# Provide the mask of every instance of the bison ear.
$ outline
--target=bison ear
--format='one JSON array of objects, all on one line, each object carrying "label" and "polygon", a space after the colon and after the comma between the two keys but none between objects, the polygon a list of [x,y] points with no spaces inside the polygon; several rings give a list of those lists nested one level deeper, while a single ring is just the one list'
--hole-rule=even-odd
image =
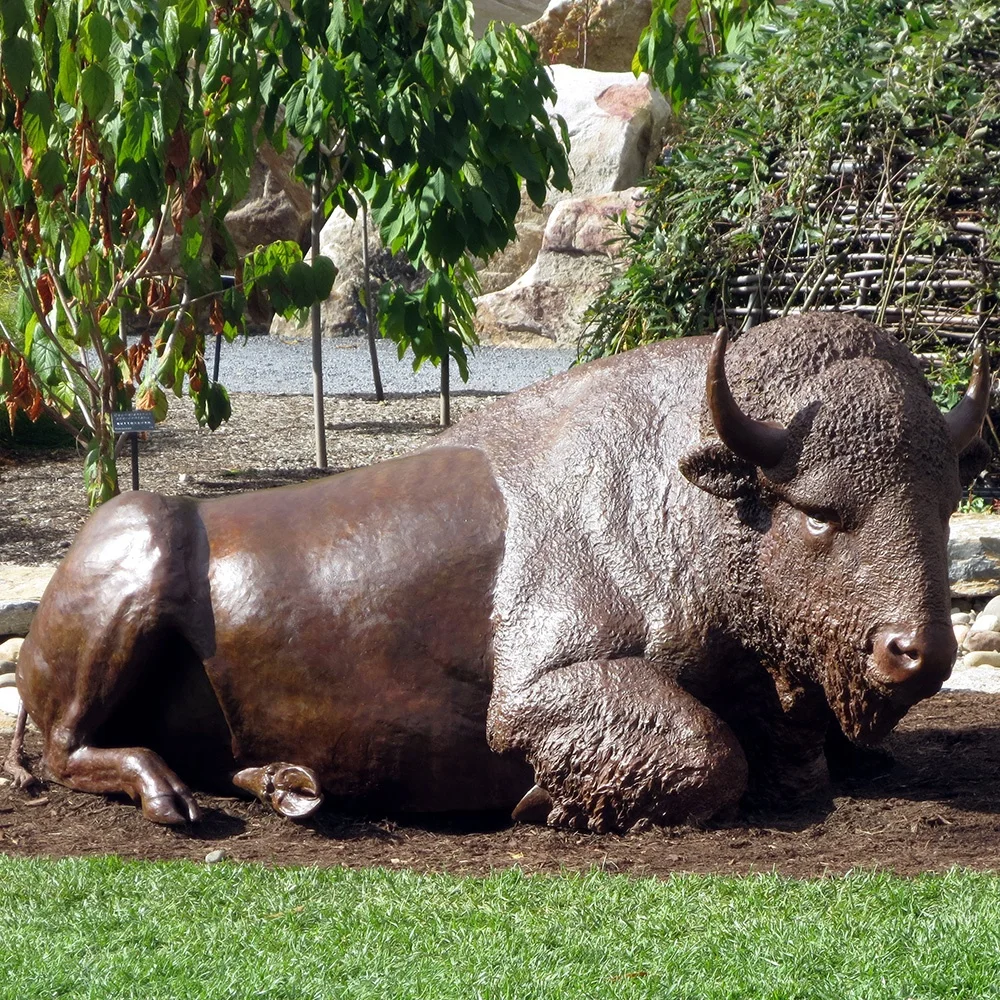
[{"label": "bison ear", "polygon": [[963,492],[970,487],[974,480],[988,466],[991,456],[991,449],[982,436],[978,436],[958,455],[959,475]]},{"label": "bison ear", "polygon": [[750,493],[757,480],[756,466],[738,457],[726,446],[720,442],[712,442],[696,448],[683,456],[677,465],[683,476],[700,489],[724,499],[735,500]]}]

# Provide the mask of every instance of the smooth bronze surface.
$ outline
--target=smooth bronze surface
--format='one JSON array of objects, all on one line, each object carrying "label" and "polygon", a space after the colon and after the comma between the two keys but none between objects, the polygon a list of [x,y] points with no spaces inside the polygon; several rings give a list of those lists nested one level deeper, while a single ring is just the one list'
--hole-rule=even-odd
[{"label": "smooth bronze surface", "polygon": [[[191,787],[244,789],[288,815],[306,815],[323,795],[335,805],[383,812],[512,809],[522,818],[596,831],[705,819],[731,810],[743,796],[810,794],[826,782],[824,742],[832,724],[860,743],[883,737],[913,703],[939,689],[953,658],[946,553],[948,520],[962,493],[955,443],[967,440],[990,375],[976,375],[975,412],[965,409],[957,436],[934,406],[917,362],[901,344],[871,325],[842,315],[811,314],[767,324],[747,332],[710,366],[711,340],[700,338],[659,344],[574,369],[497,401],[412,455],[309,484],[203,502],[133,492],[108,504],[87,523],[49,585],[19,659],[18,689],[45,738],[45,766],[51,778],[84,791],[129,793],[154,822],[177,823],[198,817]],[[780,450],[760,443],[760,426],[781,429]]]}]

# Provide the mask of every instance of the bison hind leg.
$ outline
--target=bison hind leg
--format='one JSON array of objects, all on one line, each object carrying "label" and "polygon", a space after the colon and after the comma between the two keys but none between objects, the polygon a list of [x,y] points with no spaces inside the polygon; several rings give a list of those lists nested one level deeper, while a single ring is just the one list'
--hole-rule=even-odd
[{"label": "bison hind leg", "polygon": [[243,768],[233,776],[233,783],[239,788],[248,792],[286,818],[303,819],[313,814],[323,802],[323,794],[318,777],[312,769],[302,765],[277,762],[263,766]]},{"label": "bison hind leg", "polygon": [[[176,825],[200,820],[201,813],[187,780],[200,787],[212,784],[213,777],[231,772],[232,760],[229,730],[200,658],[178,630],[164,629],[137,638],[109,682],[101,661],[80,665],[73,695],[63,700],[59,712],[45,723],[44,767],[51,779],[79,791],[108,794],[123,793],[141,806],[144,817],[159,824]],[[42,652],[33,650],[31,655],[38,659]]]},{"label": "bison hind leg", "polygon": [[46,766],[53,779],[73,789],[96,793],[122,792],[141,805],[143,815],[152,822],[168,825],[197,822],[202,815],[191,791],[155,752],[143,747],[103,748],[85,745],[68,752],[55,742],[50,742],[46,756]]}]

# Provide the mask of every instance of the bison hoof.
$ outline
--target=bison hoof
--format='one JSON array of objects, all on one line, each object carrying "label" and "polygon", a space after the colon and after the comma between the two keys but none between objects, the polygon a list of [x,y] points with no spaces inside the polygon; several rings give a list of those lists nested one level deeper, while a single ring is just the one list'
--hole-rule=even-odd
[{"label": "bison hoof", "polygon": [[312,769],[299,765],[277,762],[261,767],[245,768],[233,776],[233,784],[248,792],[286,818],[303,819],[313,814],[322,805],[323,795],[317,775]]},{"label": "bison hoof", "polygon": [[[165,825],[178,825],[190,822],[195,823],[200,821],[202,813],[190,793],[171,792],[160,794],[142,796],[142,813],[150,821]],[[183,812],[178,806],[182,806]]]},{"label": "bison hoof", "polygon": [[536,784],[525,794],[515,807],[512,813],[512,820],[518,822],[545,825],[553,805],[553,800],[550,794],[543,788]]}]

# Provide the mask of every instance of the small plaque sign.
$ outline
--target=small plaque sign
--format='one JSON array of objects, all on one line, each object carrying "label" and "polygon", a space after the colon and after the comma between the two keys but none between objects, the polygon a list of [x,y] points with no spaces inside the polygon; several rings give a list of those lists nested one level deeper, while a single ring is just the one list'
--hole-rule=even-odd
[{"label": "small plaque sign", "polygon": [[130,411],[112,412],[112,426],[113,432],[118,433],[148,431],[154,429],[155,423],[153,412],[149,410],[134,410]]}]

